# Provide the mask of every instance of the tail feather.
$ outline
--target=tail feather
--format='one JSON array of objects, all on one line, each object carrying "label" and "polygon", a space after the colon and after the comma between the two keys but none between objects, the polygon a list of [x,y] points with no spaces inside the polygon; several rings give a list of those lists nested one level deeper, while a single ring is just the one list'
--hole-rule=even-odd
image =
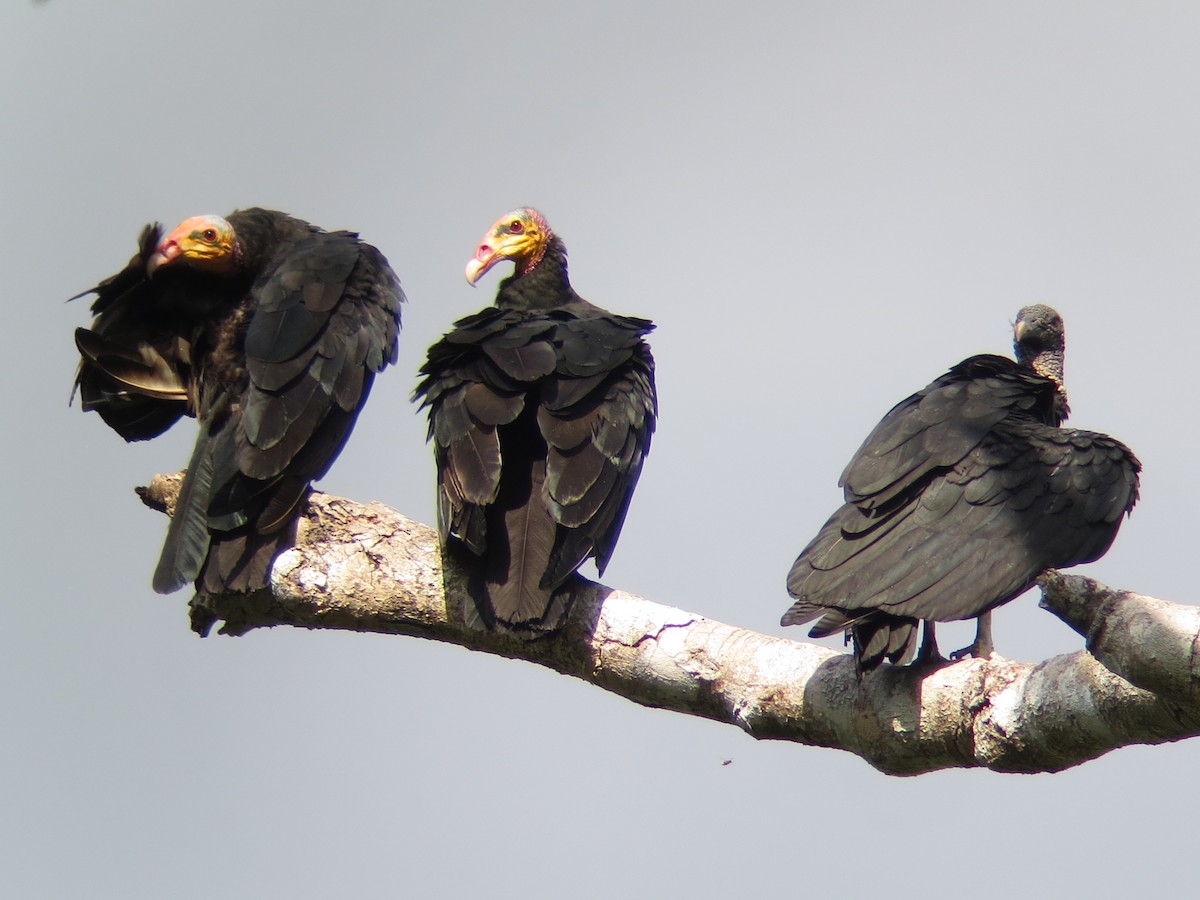
[{"label": "tail feather", "polygon": [[209,547],[208,510],[212,493],[213,468],[212,437],[203,431],[198,439],[186,471],[161,555],[153,577],[153,589],[160,593],[171,593],[196,579],[204,563]]},{"label": "tail feather", "polygon": [[203,591],[214,594],[227,592],[244,593],[264,588],[269,584],[273,562],[280,553],[294,543],[294,525],[269,534],[260,534],[248,528],[227,536],[215,535],[196,585]]},{"label": "tail feather", "polygon": [[469,591],[472,601],[464,606],[464,623],[472,629],[501,632],[524,640],[532,640],[555,633],[565,625],[582,579],[575,575],[568,578],[564,584],[552,591],[542,591],[544,596],[537,608],[537,614],[518,619],[514,617],[500,618],[487,582],[476,572],[469,582]]},{"label": "tail feather", "polygon": [[541,632],[553,630],[565,616],[569,601],[569,592],[564,592],[556,585],[542,585],[554,548],[559,525],[541,498],[546,466],[539,460],[531,468],[529,480],[521,485],[509,483],[505,494],[486,511],[488,541],[484,564],[473,581],[473,592],[481,619],[497,627],[509,626],[509,630]]},{"label": "tail feather", "polygon": [[862,672],[868,672],[878,667],[885,659],[895,664],[902,664],[910,660],[915,652],[918,620],[875,613],[862,617],[851,625],[857,669]]}]

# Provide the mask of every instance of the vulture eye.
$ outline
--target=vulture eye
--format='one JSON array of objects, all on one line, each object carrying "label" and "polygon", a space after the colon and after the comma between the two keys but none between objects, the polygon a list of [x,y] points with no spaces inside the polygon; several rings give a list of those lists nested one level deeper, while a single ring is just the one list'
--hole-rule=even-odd
[{"label": "vulture eye", "polygon": [[509,229],[510,233],[515,234],[521,234],[524,230],[523,224],[519,221],[514,221],[510,224]]},{"label": "vulture eye", "polygon": [[202,238],[209,243],[214,243],[218,237],[215,230],[210,228],[205,230],[202,234]]}]

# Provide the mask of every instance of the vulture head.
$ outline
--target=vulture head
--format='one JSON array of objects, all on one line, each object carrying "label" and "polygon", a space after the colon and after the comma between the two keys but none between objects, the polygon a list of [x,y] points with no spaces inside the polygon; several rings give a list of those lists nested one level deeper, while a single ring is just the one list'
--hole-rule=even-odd
[{"label": "vulture head", "polygon": [[1063,383],[1063,365],[1065,349],[1065,328],[1061,316],[1050,306],[1038,304],[1024,307],[1019,312],[1014,325],[1014,353],[1019,362],[1032,368],[1036,373],[1053,381],[1061,390]]},{"label": "vulture head", "polygon": [[165,266],[185,265],[218,275],[230,275],[236,270],[240,251],[234,228],[226,219],[212,214],[187,218],[161,240],[147,264],[147,272],[152,273]]},{"label": "vulture head", "polygon": [[473,257],[468,263],[465,270],[466,280],[472,285],[495,264],[503,260],[511,260],[515,263],[517,274],[525,274],[535,268],[542,259],[553,234],[541,213],[528,207],[518,209],[501,217],[485,234]]}]

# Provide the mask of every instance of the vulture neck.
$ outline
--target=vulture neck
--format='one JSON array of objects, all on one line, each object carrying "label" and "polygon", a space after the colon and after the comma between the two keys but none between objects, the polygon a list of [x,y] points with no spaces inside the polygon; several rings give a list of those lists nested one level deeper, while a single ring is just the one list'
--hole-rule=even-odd
[{"label": "vulture neck", "polygon": [[1029,358],[1022,360],[1033,371],[1040,376],[1054,382],[1060,392],[1064,392],[1064,355],[1062,349],[1050,349],[1041,351]]},{"label": "vulture neck", "polygon": [[292,245],[313,233],[314,229],[307,223],[277,211],[257,208],[234,211],[228,218],[235,232],[239,249],[238,276],[256,278],[281,248]]},{"label": "vulture neck", "polygon": [[498,291],[495,304],[502,309],[531,310],[550,310],[572,304],[582,302],[569,283],[566,248],[558,236],[552,236],[549,241],[543,256],[539,262],[527,272],[514,274],[502,282]]},{"label": "vulture neck", "polygon": [[1042,350],[1032,355],[1022,355],[1020,361],[1036,374],[1052,382],[1056,386],[1052,414],[1053,424],[1059,425],[1069,417],[1069,406],[1064,384],[1064,352],[1062,347]]}]

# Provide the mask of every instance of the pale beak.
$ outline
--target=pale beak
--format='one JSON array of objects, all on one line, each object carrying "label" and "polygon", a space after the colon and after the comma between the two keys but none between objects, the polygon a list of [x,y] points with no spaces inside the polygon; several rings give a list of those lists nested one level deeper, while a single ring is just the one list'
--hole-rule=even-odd
[{"label": "pale beak", "polygon": [[484,243],[480,245],[474,256],[467,264],[464,273],[468,283],[474,286],[480,277],[490,269],[501,257],[489,244]]},{"label": "pale beak", "polygon": [[146,270],[148,274],[152,274],[159,268],[172,262],[182,255],[182,248],[174,238],[167,238],[156,250],[146,264]]}]

